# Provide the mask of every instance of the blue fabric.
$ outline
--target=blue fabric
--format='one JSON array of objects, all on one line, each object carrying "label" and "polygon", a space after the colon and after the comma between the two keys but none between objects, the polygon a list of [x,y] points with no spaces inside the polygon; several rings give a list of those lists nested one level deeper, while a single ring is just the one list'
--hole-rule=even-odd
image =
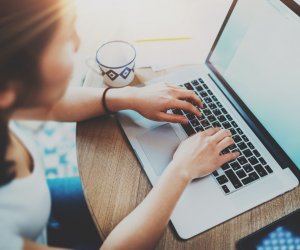
[{"label": "blue fabric", "polygon": [[87,207],[83,193],[81,183],[79,177],[71,177],[67,178],[48,179],[48,183],[51,195],[52,201],[51,215],[48,227],[48,242],[49,246],[64,247],[66,248],[90,250],[99,249],[102,243],[101,239]]}]

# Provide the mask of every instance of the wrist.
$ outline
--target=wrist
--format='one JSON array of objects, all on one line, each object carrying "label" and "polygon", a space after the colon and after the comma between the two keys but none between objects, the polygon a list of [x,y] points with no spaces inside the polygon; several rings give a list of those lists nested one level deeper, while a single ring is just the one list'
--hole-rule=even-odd
[{"label": "wrist", "polygon": [[135,89],[135,88],[128,86],[127,87],[119,88],[115,88],[109,89],[106,95],[106,105],[109,110],[113,112],[116,112],[121,110],[132,109],[133,100]]},{"label": "wrist", "polygon": [[179,164],[172,161],[169,165],[167,169],[170,173],[178,178],[186,185],[188,185],[193,179],[191,174],[185,166],[182,166],[182,164]]}]

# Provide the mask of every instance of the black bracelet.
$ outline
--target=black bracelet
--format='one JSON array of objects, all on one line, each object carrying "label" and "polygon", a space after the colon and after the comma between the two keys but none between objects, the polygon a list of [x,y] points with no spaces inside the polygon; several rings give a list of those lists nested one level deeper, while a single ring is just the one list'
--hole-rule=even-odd
[{"label": "black bracelet", "polygon": [[106,95],[109,89],[110,91],[111,87],[109,87],[105,89],[102,96],[102,104],[103,108],[107,115],[108,114],[114,114],[115,112],[110,111],[107,106],[106,101]]}]

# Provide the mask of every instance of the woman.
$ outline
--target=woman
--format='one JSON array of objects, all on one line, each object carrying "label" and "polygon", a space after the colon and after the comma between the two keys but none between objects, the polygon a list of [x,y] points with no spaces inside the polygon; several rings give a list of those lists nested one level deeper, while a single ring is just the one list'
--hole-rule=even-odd
[{"label": "woman", "polygon": [[[104,89],[78,88],[66,88],[72,72],[74,55],[78,48],[79,42],[74,25],[76,19],[73,5],[67,0],[12,0],[8,1],[0,0],[0,137],[0,249],[55,249],[44,245],[43,233],[50,213],[50,196],[42,170],[42,162],[37,150],[31,143],[10,121],[16,119],[52,120],[66,122],[80,121],[105,114],[105,109],[102,105],[102,101]],[[158,241],[168,222],[173,209],[184,190],[193,179],[207,175],[225,163],[238,157],[238,153],[220,155],[221,151],[232,144],[233,140],[229,131],[213,128],[189,138],[180,145],[171,162],[157,184],[141,204],[115,228],[102,245],[102,249],[152,249]],[[182,109],[200,116],[199,107],[203,105],[194,93],[169,84],[162,84],[143,88],[126,87],[121,89],[109,89],[104,100],[108,109],[113,112],[126,109],[131,109],[152,120],[180,123],[187,123],[186,117],[165,113],[172,108]]]}]

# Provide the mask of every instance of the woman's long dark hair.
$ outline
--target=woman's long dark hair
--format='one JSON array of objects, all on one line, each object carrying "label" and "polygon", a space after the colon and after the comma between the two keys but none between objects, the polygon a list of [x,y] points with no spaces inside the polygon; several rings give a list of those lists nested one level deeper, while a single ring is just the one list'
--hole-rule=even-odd
[{"label": "woman's long dark hair", "polygon": [[61,15],[62,0],[0,0],[0,93],[12,87],[17,93],[17,99],[13,106],[8,110],[0,110],[0,186],[9,183],[15,176],[14,162],[6,160],[7,149],[10,142],[8,123],[9,117],[16,108],[23,107],[30,104],[30,100],[37,94],[41,80],[39,65],[40,59],[46,47],[54,34],[58,22]]}]

